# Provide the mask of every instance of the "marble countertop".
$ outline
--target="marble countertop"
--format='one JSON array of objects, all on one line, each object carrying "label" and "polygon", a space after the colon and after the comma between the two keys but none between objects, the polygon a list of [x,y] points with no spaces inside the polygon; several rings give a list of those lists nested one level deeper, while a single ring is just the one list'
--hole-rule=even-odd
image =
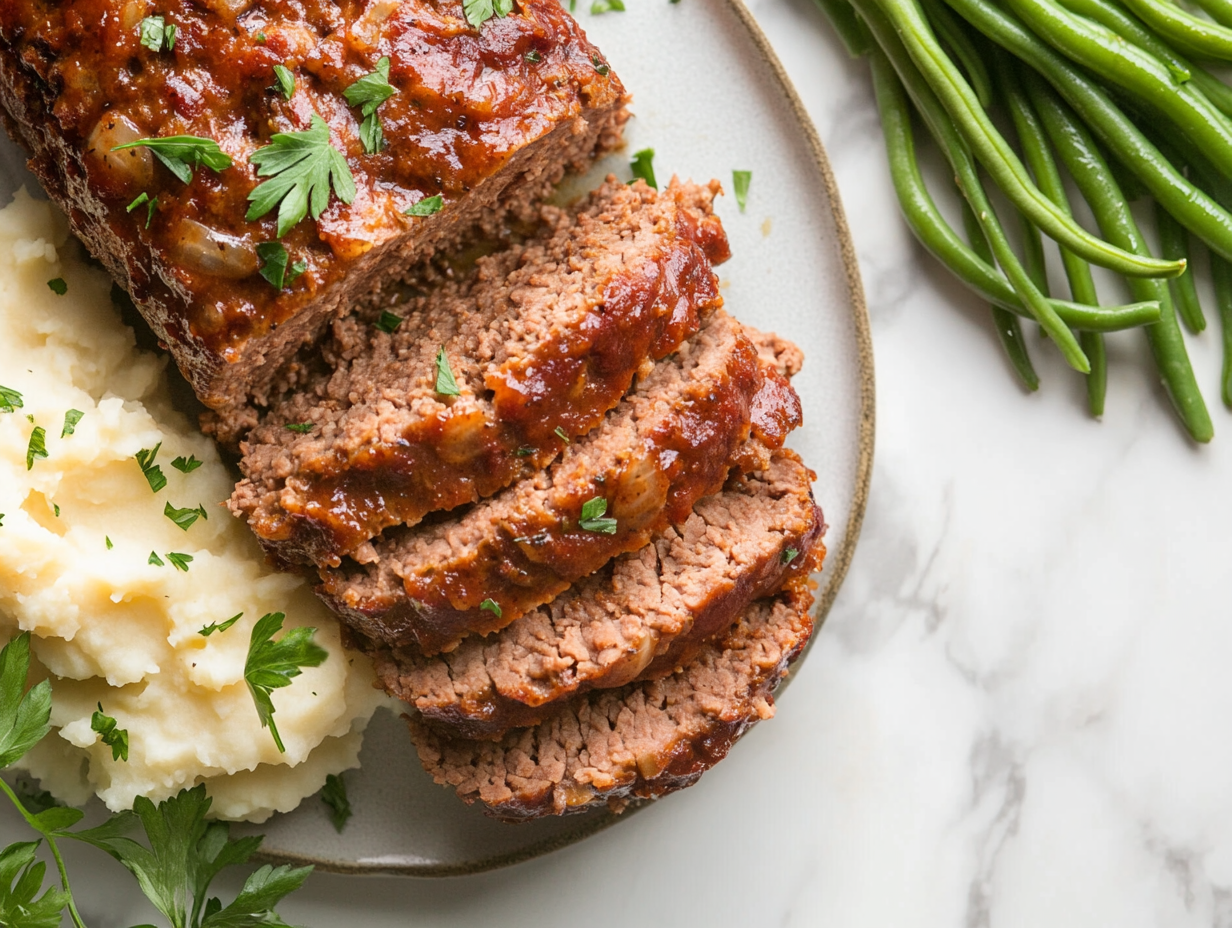
[{"label": "marble countertop", "polygon": [[[983,305],[939,270],[901,224],[888,176],[865,63],[848,61],[809,0],[752,0],[752,8],[795,82],[830,153],[859,255],[872,320],[877,372],[877,453],[870,507],[850,574],[811,656],[770,724],[761,726],[698,785],[577,846],[504,871],[448,880],[316,876],[280,909],[289,922],[314,926],[621,925],[635,924],[910,926],[1226,925],[1232,922],[1232,642],[1227,576],[1232,505],[1232,415],[1218,405],[1218,327],[1190,343],[1218,436],[1209,448],[1188,444],[1167,410],[1138,332],[1111,339],[1107,415],[1098,424],[1085,416],[1081,383],[1042,342],[1031,341],[1044,387],[1028,396],[1012,381]],[[120,927],[148,918],[130,881],[100,867],[90,878],[87,913],[94,928]]]}]

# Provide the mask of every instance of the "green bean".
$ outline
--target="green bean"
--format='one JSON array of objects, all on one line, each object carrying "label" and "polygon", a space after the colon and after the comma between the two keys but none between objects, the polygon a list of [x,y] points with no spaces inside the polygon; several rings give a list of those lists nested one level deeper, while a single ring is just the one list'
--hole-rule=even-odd
[{"label": "green bean", "polygon": [[1024,259],[1024,266],[1030,279],[1045,297],[1050,295],[1045,256],[1041,232],[1025,215],[1019,213]]},{"label": "green bean", "polygon": [[1227,0],[1196,0],[1197,4],[1218,23],[1225,26],[1232,26],[1232,4]]},{"label": "green bean", "polygon": [[1166,39],[1178,42],[1206,56],[1222,60],[1232,60],[1232,30],[1188,13],[1176,5],[1165,0],[1125,0],[1127,6],[1149,26]]},{"label": "green bean", "polygon": [[[883,86],[876,80],[878,72],[874,69],[874,81],[886,144],[891,176],[904,217],[920,243],[973,291],[988,301],[1021,317],[1032,318],[1004,277],[990,264],[982,261],[952,229],[939,211],[928,190],[918,166],[905,94],[896,77]],[[1092,307],[1054,299],[1049,302],[1065,323],[1081,331],[1110,332],[1158,322],[1161,307],[1155,302],[1135,303],[1124,306]]]},{"label": "green bean", "polygon": [[[1133,256],[1092,235],[1059,210],[1036,187],[1016,154],[994,126],[968,84],[937,43],[916,0],[875,0],[896,31],[902,43],[957,130],[1007,198],[1049,236],[1095,263],[1127,276],[1140,277],[1170,277],[1180,273],[1184,266],[1143,256]],[[1072,362],[1081,351],[1071,333],[1064,335],[1054,314],[1047,312],[1040,319],[1040,323]],[[868,3],[862,1],[856,6],[863,16]],[[998,247],[997,241],[990,239],[995,254]]]},{"label": "green bean", "polygon": [[[1030,101],[1019,85],[1015,70],[1008,60],[999,57],[994,59],[998,83],[1015,127],[1026,160],[1041,190],[1061,208],[1072,214],[1072,209],[1059,171],[1046,138],[1046,133]],[[1093,417],[1102,416],[1105,403],[1107,380],[1106,349],[1102,338],[1098,333],[1082,332],[1079,336],[1080,343],[1091,364],[1091,371],[1086,378],[1088,409]],[[1073,298],[1079,302],[1098,306],[1099,298],[1088,262],[1062,247],[1060,253]]]},{"label": "green bean", "polygon": [[[1024,74],[1024,84],[1056,150],[1072,175],[1090,206],[1103,233],[1126,248],[1146,252],[1148,247],[1102,155],[1084,126],[1036,74]],[[1213,436],[1213,427],[1205,404],[1197,385],[1167,288],[1162,280],[1132,279],[1127,282],[1136,297],[1158,299],[1163,309],[1159,322],[1144,329],[1166,390],[1185,428],[1195,441],[1207,443]]]},{"label": "green bean", "polygon": [[[1031,392],[1038,390],[1039,378],[1031,361],[1018,317],[993,304],[991,308],[995,330],[1012,367],[1027,390]],[[962,203],[963,224],[972,248],[983,261],[991,263],[993,259],[992,253],[978,221],[968,202],[963,198]]]},{"label": "green bean", "polygon": [[1149,29],[1136,17],[1113,0],[1062,0],[1063,5],[1073,12],[1101,23],[1126,40],[1132,42],[1162,61],[1175,78],[1182,82],[1189,80],[1224,114],[1232,116],[1232,90],[1217,77],[1181,56]]},{"label": "green bean", "polygon": [[1221,257],[1212,255],[1211,264],[1217,303],[1222,330],[1223,358],[1221,377],[1221,396],[1225,405],[1232,409],[1232,266]]},{"label": "green bean", "polygon": [[850,56],[854,58],[864,57],[870,49],[872,41],[865,26],[856,14],[847,0],[813,0],[817,6],[826,17]]},{"label": "green bean", "polygon": [[[854,6],[870,28],[885,57],[889,60],[954,170],[956,182],[978,218],[993,254],[1016,294],[1057,345],[1067,363],[1084,374],[1089,370],[1089,364],[1073,332],[1061,321],[1045,298],[1030,280],[1013,250],[980,181],[978,171],[968,149],[948,113],[914,64],[889,19],[875,6],[875,0],[855,0]],[[883,72],[885,68],[874,51],[873,60]]]},{"label": "green bean", "polygon": [[1209,196],[1191,183],[1161,154],[1159,150],[1112,101],[1106,92],[1022,25],[1017,19],[983,0],[946,0],[949,6],[991,40],[1040,72],[1122,164],[1135,175],[1175,218],[1217,252],[1232,260],[1232,216]]},{"label": "green bean", "polygon": [[[1174,302],[1181,319],[1191,332],[1198,333],[1205,329],[1206,323],[1197,292],[1192,269],[1187,265],[1186,273],[1170,281]],[[1189,249],[1186,230],[1157,203],[1155,209],[1161,252],[1168,258],[1189,260]]]},{"label": "green bean", "polygon": [[937,35],[960,63],[981,105],[987,108],[992,104],[991,82],[982,58],[962,26],[941,0],[920,0],[930,23]]}]

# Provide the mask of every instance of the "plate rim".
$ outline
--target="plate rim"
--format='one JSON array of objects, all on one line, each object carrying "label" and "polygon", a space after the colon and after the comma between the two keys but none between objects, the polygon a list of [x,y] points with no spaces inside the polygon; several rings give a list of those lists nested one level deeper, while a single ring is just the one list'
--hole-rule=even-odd
[{"label": "plate rim", "polygon": [[[818,592],[813,612],[817,629],[822,628],[847,574],[862,529],[872,477],[875,423],[875,376],[871,328],[857,256],[835,177],[821,138],[795,87],[767,37],[744,0],[721,0],[746,30],[800,127],[827,196],[844,271],[849,307],[856,343],[860,400],[857,430],[857,463],[851,505],[841,546],[827,553],[826,566],[830,578]],[[578,827],[552,836],[515,851],[501,853],[460,864],[398,863],[375,860],[368,863],[284,852],[254,855],[260,861],[315,867],[319,871],[342,875],[391,875],[426,878],[468,876],[516,865],[566,847],[599,833],[654,802],[649,800],[634,803],[618,815],[609,811],[578,819]],[[801,661],[818,637],[815,632]]]}]

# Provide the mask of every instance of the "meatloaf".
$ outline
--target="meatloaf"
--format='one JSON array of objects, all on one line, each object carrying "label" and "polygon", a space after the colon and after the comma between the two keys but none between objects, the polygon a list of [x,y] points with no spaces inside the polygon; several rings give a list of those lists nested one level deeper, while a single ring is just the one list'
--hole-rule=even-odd
[{"label": "meatloaf", "polygon": [[[0,96],[8,130],[31,154],[30,168],[69,217],[73,230],[130,294],[205,404],[218,409],[263,395],[275,372],[334,317],[403,275],[415,260],[481,227],[493,229],[508,211],[526,215],[568,168],[581,168],[617,144],[626,114],[624,89],[600,52],[556,0],[520,0],[509,13],[472,27],[459,0],[167,0],[8,0],[0,6]],[[178,155],[145,147],[115,151],[117,145],[174,135],[197,139]],[[269,211],[249,222],[250,196],[264,179]],[[280,230],[277,215],[294,220],[296,198],[311,216]],[[308,159],[295,168],[288,161],[296,147]]]},{"label": "meatloaf", "polygon": [[[534,239],[480,259],[470,276],[444,284],[401,305],[352,315],[334,323],[332,336],[283,374],[282,394],[244,443],[243,474],[229,505],[246,520],[276,562],[334,564],[390,525],[417,523],[425,514],[473,502],[550,463],[571,439],[589,432],[620,401],[640,367],[677,349],[721,301],[711,263],[728,257],[726,238],[710,204],[719,187],[675,183],[661,194],[640,181],[632,187],[612,178],[575,210],[544,208],[544,227]],[[439,382],[446,367],[456,382]]]},{"label": "meatloaf", "polygon": [[[570,444],[555,463],[457,515],[429,520],[411,529],[391,530],[356,555],[367,563],[322,570],[321,593],[340,616],[369,638],[394,646],[414,643],[427,654],[453,648],[467,633],[488,633],[506,625],[624,552],[636,550],[669,524],[685,520],[696,501],[720,489],[743,443],[777,448],[800,417],[799,402],[787,381],[762,361],[740,325],[722,310],[715,310],[692,341],[656,366],[591,434]],[[788,408],[754,423],[751,417],[758,392],[770,392]]]},{"label": "meatloaf", "polygon": [[818,550],[824,523],[809,489],[813,476],[792,451],[778,450],[766,471],[732,477],[722,492],[699,501],[686,521],[670,527],[641,550],[623,556],[560,595],[548,606],[537,608],[488,638],[467,637],[454,652],[427,658],[414,648],[379,650],[372,656],[385,689],[415,708],[430,724],[466,738],[486,738],[538,722],[558,711],[555,703],[591,689],[618,687],[637,679],[658,677],[687,662],[703,642],[726,630],[753,600],[769,595],[816,564],[820,558],[800,555]]},{"label": "meatloaf", "polygon": [[515,822],[546,815],[579,812],[604,802],[619,812],[631,798],[653,798],[689,786],[726,755],[732,744],[753,724],[774,714],[772,692],[806,644],[814,626],[808,611],[812,598],[805,584],[793,584],[775,597],[756,601],[724,636],[703,646],[693,660],[670,675],[617,689],[593,691],[565,705],[557,714],[533,727],[512,730],[498,741],[473,740],[445,734],[414,715],[409,723],[424,767],[439,784],[451,786],[468,804],[479,800],[493,817]]}]

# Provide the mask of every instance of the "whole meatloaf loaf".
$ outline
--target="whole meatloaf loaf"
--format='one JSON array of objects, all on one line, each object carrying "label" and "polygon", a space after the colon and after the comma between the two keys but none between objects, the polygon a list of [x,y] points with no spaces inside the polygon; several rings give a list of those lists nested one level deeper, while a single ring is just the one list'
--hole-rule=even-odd
[{"label": "whole meatloaf loaf", "polygon": [[[367,563],[322,570],[322,595],[341,617],[366,636],[395,646],[414,642],[426,653],[452,649],[467,634],[498,630],[621,554],[638,549],[669,524],[686,519],[697,500],[720,489],[738,458],[765,458],[800,421],[799,399],[783,377],[764,362],[738,322],[716,309],[692,340],[655,366],[593,432],[571,443],[553,465],[462,511],[406,529],[391,529],[355,557]],[[774,404],[758,403],[762,394],[773,395]]]},{"label": "whole meatloaf loaf", "polygon": [[818,565],[824,550],[819,543],[825,524],[809,490],[814,476],[792,451],[776,451],[767,470],[732,477],[722,492],[698,501],[688,519],[669,528],[640,550],[620,557],[556,598],[488,637],[471,636],[447,654],[427,658],[414,648],[377,650],[373,655],[378,674],[388,691],[419,711],[426,722],[466,738],[485,738],[539,722],[557,711],[558,703],[588,690],[618,687],[637,679],[659,677],[688,662],[704,642],[725,631],[753,600],[766,596]]},{"label": "whole meatloaf loaf", "polygon": [[660,194],[639,180],[633,187],[611,178],[576,209],[543,208],[544,225],[534,238],[480,259],[471,275],[450,280],[404,303],[355,314],[334,322],[331,337],[301,354],[279,378],[280,394],[243,443],[242,480],[232,497],[231,509],[244,517],[275,561],[334,565],[390,525],[417,523],[425,514],[476,501],[549,464],[572,439],[589,432],[620,400],[641,368],[677,349],[722,302],[711,265],[728,257],[726,237],[710,206],[719,185],[673,184]]},{"label": "whole meatloaf loaf", "polygon": [[468,804],[480,800],[489,814],[508,821],[521,821],[545,815],[578,812],[605,802],[619,812],[632,798],[652,798],[689,786],[725,756],[733,743],[753,724],[774,715],[772,693],[810,637],[814,625],[808,611],[813,598],[805,583],[791,584],[775,597],[756,601],[724,635],[703,646],[692,660],[668,676],[615,689],[593,691],[566,704],[557,714],[535,726],[511,731],[498,741],[474,740],[444,734],[413,715],[410,724],[422,764],[438,784],[451,786]]},{"label": "whole meatloaf loaf", "polygon": [[[624,87],[558,0],[519,0],[510,13],[472,26],[458,0],[7,0],[0,4],[0,95],[9,131],[31,154],[30,167],[68,216],[74,231],[130,294],[205,404],[218,409],[262,397],[273,374],[332,318],[404,274],[414,261],[512,213],[526,216],[568,168],[580,169],[617,143],[626,114]],[[162,142],[117,151],[116,146],[149,139]]]}]

